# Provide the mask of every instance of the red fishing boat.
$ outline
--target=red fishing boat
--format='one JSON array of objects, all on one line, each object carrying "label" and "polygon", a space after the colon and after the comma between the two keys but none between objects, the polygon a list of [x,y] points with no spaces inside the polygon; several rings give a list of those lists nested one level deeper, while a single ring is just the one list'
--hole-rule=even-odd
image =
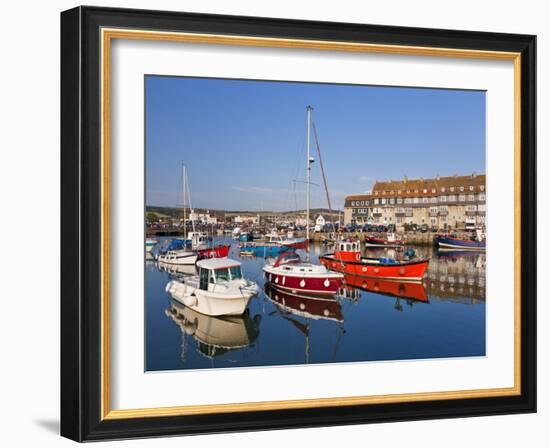
[{"label": "red fishing boat", "polygon": [[404,245],[404,242],[398,238],[394,233],[388,233],[386,238],[379,238],[372,236],[367,236],[364,241],[365,242],[365,246],[370,247],[399,247]]},{"label": "red fishing boat", "polygon": [[381,257],[377,258],[361,256],[361,250],[360,241],[356,240],[343,240],[336,243],[335,253],[324,255],[319,258],[321,263],[329,269],[347,274],[391,280],[412,281],[421,281],[425,273],[429,263],[429,259],[418,259],[414,258],[414,251],[410,250],[405,252],[405,259],[401,260]]},{"label": "red fishing boat", "polygon": [[325,266],[302,261],[296,253],[292,252],[288,252],[281,255],[271,263],[266,263],[263,268],[266,283],[269,283],[278,288],[296,293],[302,293],[312,295],[335,295],[343,283],[344,275],[340,273],[331,271]]},{"label": "red fishing boat", "polygon": [[425,288],[421,282],[404,282],[381,279],[373,278],[367,278],[362,276],[352,275],[345,275],[345,287],[350,287],[359,288],[367,291],[405,299],[410,299],[422,302],[428,302],[428,297]]}]

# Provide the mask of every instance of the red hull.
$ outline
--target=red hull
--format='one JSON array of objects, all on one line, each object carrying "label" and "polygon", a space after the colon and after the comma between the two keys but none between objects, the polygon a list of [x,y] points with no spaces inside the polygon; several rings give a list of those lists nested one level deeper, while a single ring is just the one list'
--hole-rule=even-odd
[{"label": "red hull", "polygon": [[366,278],[362,276],[350,275],[345,275],[345,282],[346,286],[359,288],[368,291],[400,298],[411,299],[423,302],[428,302],[428,297],[425,289],[422,283],[410,282],[403,282],[372,278]]},{"label": "red hull", "polygon": [[320,262],[329,269],[346,274],[357,275],[365,277],[382,278],[392,280],[415,281],[420,281],[423,277],[428,266],[429,260],[424,260],[405,262],[399,262],[395,264],[386,264],[369,261],[369,258],[357,256],[358,261],[342,260],[337,258],[332,254],[320,257]]},{"label": "red hull", "polygon": [[343,322],[343,317],[340,304],[333,298],[310,297],[303,295],[295,294],[267,285],[265,289],[266,294],[270,300],[276,303],[293,314],[301,315],[304,317],[308,317],[335,320],[339,322]]},{"label": "red hull", "polygon": [[230,245],[220,245],[211,248],[201,249],[197,250],[198,257],[202,259],[207,258],[223,258],[229,256]]},{"label": "red hull", "polygon": [[337,293],[339,289],[343,284],[343,279],[338,278],[292,276],[287,274],[281,275],[264,272],[266,282],[280,289],[288,291],[291,293],[302,293],[312,295],[333,295]]}]

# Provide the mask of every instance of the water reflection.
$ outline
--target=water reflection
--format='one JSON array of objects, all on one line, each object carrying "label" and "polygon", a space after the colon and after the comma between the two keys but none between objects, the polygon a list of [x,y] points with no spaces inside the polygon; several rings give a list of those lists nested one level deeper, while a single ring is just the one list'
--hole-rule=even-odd
[{"label": "water reflection", "polygon": [[212,317],[199,313],[172,300],[169,308],[165,311],[167,316],[181,329],[182,337],[182,347],[181,358],[185,362],[188,344],[187,337],[195,338],[197,351],[207,358],[214,358],[232,351],[250,346],[258,338],[261,315],[255,315],[252,319],[247,311],[241,316]]},{"label": "water reflection", "polygon": [[268,284],[265,287],[265,293],[269,300],[275,303],[279,308],[285,312],[309,319],[319,319],[332,320],[338,322],[343,322],[343,317],[340,304],[334,297],[316,297],[299,294],[294,294],[287,291],[283,291]]},{"label": "water reflection", "polygon": [[271,316],[276,313],[284,320],[289,323],[304,337],[304,363],[309,364],[312,347],[312,321],[331,321],[339,324],[335,343],[333,349],[333,361],[335,358],[341,337],[345,332],[344,328],[342,324],[344,320],[340,303],[333,297],[316,297],[291,293],[266,284],[265,289],[266,296],[276,307],[276,311]]},{"label": "water reflection", "polygon": [[[172,300],[163,289],[170,279],[196,275],[195,267],[167,265],[147,261],[145,265],[146,285],[146,316],[147,370],[191,369],[202,368],[282,365],[380,360],[392,360],[485,355],[485,295],[486,253],[450,251],[439,252],[430,247],[414,247],[419,256],[431,258],[427,273],[422,283],[399,282],[346,275],[344,288],[333,298],[310,297],[279,290],[264,284],[262,269],[265,259],[238,256],[238,243],[223,238],[218,242],[232,242],[231,257],[241,261],[244,275],[264,288],[263,293],[250,302],[247,312],[241,317],[224,318],[204,316]],[[368,248],[363,251],[370,256],[400,257],[400,249]],[[310,256],[313,262],[332,249],[321,245],[311,245]]]},{"label": "water reflection", "polygon": [[390,280],[373,279],[354,275],[345,275],[345,288],[359,288],[367,291],[394,297],[403,298],[423,302],[428,302],[428,296],[425,288],[422,283],[410,282],[388,281]]}]

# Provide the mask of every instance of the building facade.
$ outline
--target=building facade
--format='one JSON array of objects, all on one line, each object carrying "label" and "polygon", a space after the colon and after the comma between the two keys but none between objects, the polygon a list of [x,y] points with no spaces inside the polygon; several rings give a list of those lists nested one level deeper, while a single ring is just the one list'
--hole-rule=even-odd
[{"label": "building facade", "polygon": [[345,224],[393,224],[398,228],[402,228],[407,224],[427,225],[431,227],[444,228],[463,228],[484,227],[486,214],[486,176],[474,173],[466,176],[437,177],[432,179],[408,179],[384,181],[376,181],[372,191],[361,194],[347,196],[345,200],[344,217]]}]

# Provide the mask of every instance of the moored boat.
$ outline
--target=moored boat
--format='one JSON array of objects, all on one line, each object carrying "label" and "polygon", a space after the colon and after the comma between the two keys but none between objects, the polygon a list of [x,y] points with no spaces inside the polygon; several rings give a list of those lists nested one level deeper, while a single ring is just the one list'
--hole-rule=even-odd
[{"label": "moored boat", "polygon": [[275,256],[290,249],[298,249],[307,247],[307,238],[289,238],[285,235],[280,235],[276,232],[272,232],[265,235],[265,237],[255,242],[248,242],[241,246],[241,253],[253,252],[255,256],[266,254],[266,256]]},{"label": "moored boat", "polygon": [[194,265],[197,261],[199,255],[195,252],[185,248],[181,249],[175,250],[170,250],[163,254],[159,254],[157,258],[160,263],[176,265]]},{"label": "moored boat", "polygon": [[364,241],[365,247],[400,247],[404,245],[404,242],[397,237],[395,233],[388,233],[385,238],[379,238],[372,236],[367,236]]},{"label": "moored boat", "polygon": [[238,235],[238,240],[241,242],[249,242],[254,240],[252,233],[246,232],[241,232],[239,236]]},{"label": "moored boat", "polygon": [[474,239],[469,240],[465,239],[457,238],[451,236],[445,235],[436,235],[434,238],[434,242],[438,248],[443,249],[450,249],[471,250],[484,251],[486,248],[486,243],[484,239],[480,240]]},{"label": "moored boat", "polygon": [[272,243],[266,243],[260,244],[254,243],[250,243],[241,246],[239,250],[241,256],[250,256],[263,257],[265,258],[270,257],[274,257],[278,256],[282,253],[294,250],[295,249],[288,246]]},{"label": "moored boat", "polygon": [[186,306],[200,313],[212,316],[237,315],[242,315],[246,309],[251,298],[259,293],[259,288],[256,283],[243,278],[240,262],[227,258],[214,258],[210,259],[197,261],[198,275],[187,278],[182,281],[172,280],[166,286],[165,290],[174,299]]},{"label": "moored boat", "polygon": [[210,258],[221,258],[228,257],[230,249],[230,244],[218,244],[211,247],[202,248],[197,250],[198,256],[199,259]]},{"label": "moored boat", "polygon": [[356,240],[345,240],[337,242],[335,249],[335,253],[324,255],[319,258],[322,264],[329,269],[347,274],[378,278],[383,278],[389,280],[414,281],[421,281],[427,269],[429,263],[429,259],[417,259],[414,255],[414,251],[406,251],[407,254],[405,259],[399,260],[393,258],[377,257],[379,258],[361,256],[361,248],[360,241]]},{"label": "moored boat", "polygon": [[179,238],[175,238],[171,239],[166,239],[154,246],[153,247],[150,253],[152,254],[154,258],[158,260],[161,255],[165,255],[168,251],[179,250],[185,248],[186,244],[184,239]]},{"label": "moored boat", "polygon": [[332,272],[323,265],[302,261],[296,253],[284,253],[271,263],[266,263],[262,269],[267,282],[282,289],[297,293],[297,292],[314,295],[334,295],[342,285],[344,277],[342,273]]},{"label": "moored boat", "polygon": [[156,239],[152,238],[146,238],[145,244],[145,248],[146,252],[150,253],[152,251],[153,247],[157,245],[158,243],[158,241]]}]

